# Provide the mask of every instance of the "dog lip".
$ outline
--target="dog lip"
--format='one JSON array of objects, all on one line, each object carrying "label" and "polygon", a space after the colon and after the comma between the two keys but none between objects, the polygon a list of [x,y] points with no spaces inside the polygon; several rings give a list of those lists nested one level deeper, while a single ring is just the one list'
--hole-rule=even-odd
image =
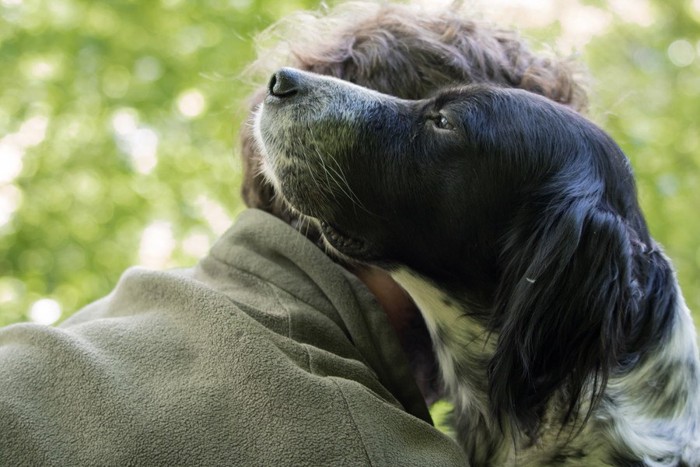
[{"label": "dog lip", "polygon": [[339,251],[351,257],[355,257],[358,259],[362,256],[366,249],[366,243],[362,240],[353,237],[347,234],[333,224],[325,221],[320,221],[321,232],[324,235],[331,245],[339,249]]},{"label": "dog lip", "polygon": [[335,225],[325,221],[321,221],[320,224],[322,229],[324,233],[328,233],[330,237],[336,238],[341,240],[345,243],[350,243],[359,245],[365,243],[360,240],[358,240],[348,235],[340,229]]}]

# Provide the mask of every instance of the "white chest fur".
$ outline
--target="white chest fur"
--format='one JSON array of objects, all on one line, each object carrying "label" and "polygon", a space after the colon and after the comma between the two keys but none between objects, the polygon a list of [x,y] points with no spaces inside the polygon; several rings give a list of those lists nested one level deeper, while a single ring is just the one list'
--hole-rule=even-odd
[{"label": "white chest fur", "polygon": [[[697,389],[700,366],[693,323],[681,297],[669,342],[662,346],[643,363],[621,377],[610,377],[603,402],[594,412],[586,425],[573,440],[561,435],[561,427],[546,423],[535,446],[509,433],[502,433],[492,418],[488,398],[488,364],[498,340],[498,334],[487,330],[473,318],[463,304],[430,281],[404,267],[392,273],[392,277],[407,290],[422,312],[432,339],[444,384],[455,409],[453,420],[459,441],[464,447],[474,465],[541,465],[554,459],[560,459],[559,465],[608,465],[617,453],[645,458],[646,466],[676,466],[681,459],[688,465],[700,465],[700,394]],[[565,460],[558,454],[563,452],[578,453],[583,456]],[[548,408],[548,420],[558,419],[556,406]],[[671,401],[676,402],[673,410],[661,414],[661,406],[667,408]]]}]

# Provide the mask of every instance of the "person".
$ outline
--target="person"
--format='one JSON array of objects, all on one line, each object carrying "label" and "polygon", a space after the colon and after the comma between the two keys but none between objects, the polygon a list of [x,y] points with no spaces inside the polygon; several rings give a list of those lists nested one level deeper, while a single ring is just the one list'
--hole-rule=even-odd
[{"label": "person", "polygon": [[[318,233],[287,209],[257,172],[258,156],[248,126],[242,126],[242,152],[244,164],[243,200],[250,206],[194,268],[168,271],[127,270],[112,293],[78,312],[57,327],[18,323],[0,330],[0,465],[466,465],[464,454],[450,438],[433,427],[425,399],[439,396],[440,386],[430,379],[432,360],[428,344],[414,345],[424,334],[414,306],[399,287],[379,270],[355,267],[332,260],[317,244]],[[265,48],[256,67],[287,65],[333,76],[400,97],[417,99],[440,87],[484,81],[531,90],[580,110],[586,106],[584,89],[569,62],[533,54],[515,34],[469,19],[452,9],[426,11],[410,5],[345,3],[320,15],[295,14],[268,34],[284,32],[283,47]],[[262,90],[252,97],[251,112],[263,96]]]}]

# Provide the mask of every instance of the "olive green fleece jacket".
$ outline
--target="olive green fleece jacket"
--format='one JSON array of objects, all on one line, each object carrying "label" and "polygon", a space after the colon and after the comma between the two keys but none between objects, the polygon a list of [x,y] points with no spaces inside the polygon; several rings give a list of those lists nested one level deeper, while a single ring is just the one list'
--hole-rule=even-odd
[{"label": "olive green fleece jacket", "polygon": [[288,225],[261,211],[249,210],[244,213],[195,268],[162,272],[135,268],[128,270],[110,295],[86,307],[57,327],[18,323],[0,330],[0,465],[120,466],[231,465],[254,466],[334,466],[339,465],[410,466],[467,465],[457,445],[434,428],[395,336],[377,303],[361,283]]}]

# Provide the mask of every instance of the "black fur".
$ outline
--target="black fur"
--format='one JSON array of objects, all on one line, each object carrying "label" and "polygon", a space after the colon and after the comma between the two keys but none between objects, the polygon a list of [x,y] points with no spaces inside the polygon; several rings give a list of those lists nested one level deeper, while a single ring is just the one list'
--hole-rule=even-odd
[{"label": "black fur", "polygon": [[[403,101],[334,80],[285,69],[274,77],[258,126],[271,178],[291,206],[324,226],[324,238],[331,250],[349,259],[377,264],[392,272],[407,269],[445,293],[439,299],[445,308],[457,303],[465,316],[482,326],[495,342],[487,360],[454,358],[455,371],[477,391],[483,386],[492,416],[505,432],[526,434],[531,445],[540,433],[545,416],[555,417],[554,430],[570,427],[568,437],[584,429],[589,417],[600,405],[610,378],[623,378],[646,362],[670,340],[681,303],[671,266],[653,241],[637,201],[635,185],[628,160],[608,135],[572,110],[529,92],[478,85],[443,91],[430,100]],[[658,368],[697,379],[697,352],[692,341],[686,356],[690,366],[681,370],[666,362]],[[696,411],[697,403],[670,401],[665,393],[658,412]],[[459,330],[437,324],[432,334],[437,346],[455,337]],[[551,464],[567,457],[562,450],[549,456]],[[325,184],[330,169],[342,177]],[[488,450],[497,451],[500,441],[495,440]],[[606,408],[618,403],[608,399]]]}]

